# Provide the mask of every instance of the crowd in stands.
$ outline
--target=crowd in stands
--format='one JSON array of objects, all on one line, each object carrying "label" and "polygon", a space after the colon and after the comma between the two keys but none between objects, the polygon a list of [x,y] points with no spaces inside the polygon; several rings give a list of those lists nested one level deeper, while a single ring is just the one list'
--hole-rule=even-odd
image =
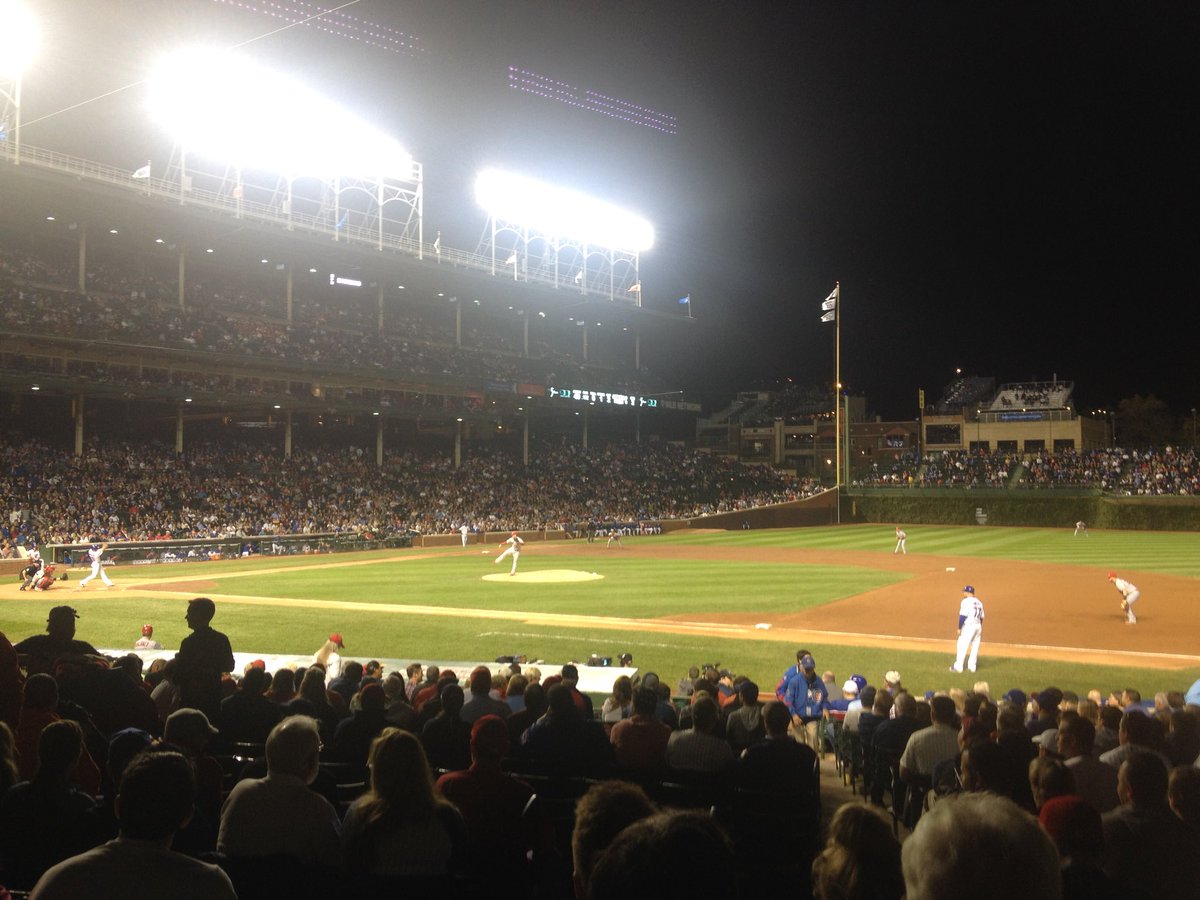
[{"label": "crowd in stands", "polygon": [[561,529],[566,524],[596,520],[632,522],[687,518],[803,498],[821,490],[816,482],[667,444],[619,445],[595,448],[544,445],[532,448],[528,469],[507,453],[482,448],[470,451],[456,470],[444,456],[409,451],[386,454],[382,468],[364,448],[313,448],[295,451],[290,459],[280,459],[277,449],[249,443],[190,446],[181,459],[171,447],[123,443],[93,446],[78,458],[42,441],[13,436],[0,439],[0,452],[5,460],[0,487],[5,506],[0,537],[11,543],[30,544],[367,531],[379,534],[450,534],[464,524],[477,531]]},{"label": "crowd in stands", "polygon": [[995,379],[978,376],[961,376],[945,388],[942,398],[935,404],[934,410],[940,414],[957,413],[964,409],[977,408],[985,399],[990,401],[995,391]]},{"label": "crowd in stands", "polygon": [[[263,291],[221,282],[189,284],[181,310],[175,287],[149,276],[134,277],[103,263],[89,269],[87,294],[79,294],[70,275],[34,257],[7,249],[0,258],[0,330],[29,338],[6,363],[29,373],[40,338],[61,337],[148,350],[202,351],[246,364],[256,362],[268,366],[283,362],[311,372],[358,373],[376,378],[381,371],[403,375],[433,375],[479,382],[486,380],[548,384],[565,384],[628,393],[663,391],[663,382],[615,357],[598,365],[593,354],[604,342],[591,341],[592,358],[585,362],[572,352],[578,336],[564,337],[558,343],[571,343],[572,350],[552,347],[549,340],[532,340],[528,358],[517,340],[520,326],[480,328],[474,321],[464,327],[463,347],[456,347],[451,315],[439,329],[428,312],[391,304],[381,329],[372,304],[308,298],[293,305],[291,322],[286,319],[282,301]],[[127,384],[134,389],[159,382],[119,365],[41,359],[41,364],[56,367],[53,374]],[[194,358],[166,356],[172,369],[200,365]]]},{"label": "crowd in stands", "polygon": [[1056,409],[1064,407],[1069,401],[1074,386],[1067,382],[1035,382],[1003,385],[992,402],[990,409],[998,411],[1013,409]]},{"label": "crowd in stands", "polygon": [[890,466],[875,463],[870,470],[855,476],[854,484],[866,486],[1037,488],[1069,487],[1094,489],[1129,496],[1194,496],[1200,494],[1200,459],[1195,448],[1169,447],[1163,449],[1116,449],[1041,451],[1022,454],[1007,450],[985,451],[904,451]]},{"label": "crowd in stands", "polygon": [[[471,897],[502,891],[552,899],[675,895],[697,868],[728,897],[784,890],[798,897],[940,898],[963,895],[964,885],[986,879],[992,887],[967,896],[1075,898],[1195,896],[1191,862],[1200,848],[1200,683],[1144,701],[1136,690],[1083,696],[1051,686],[996,694],[987,682],[916,694],[891,670],[874,683],[858,673],[840,682],[803,648],[770,693],[728,668],[695,667],[672,689],[653,671],[618,677],[603,703],[579,690],[575,663],[545,677],[537,666],[504,661],[459,673],[416,661],[397,671],[347,658],[338,633],[306,665],[270,671],[261,659],[234,673],[230,639],[213,627],[216,604],[198,597],[186,607],[191,634],[174,657],[157,659],[145,671],[139,654],[105,657],[75,632],[82,619],[70,606],[51,609],[45,634],[0,640],[0,883],[38,898],[79,897],[89,879],[105,878],[101,897],[128,896],[137,879],[153,871],[155,889],[180,897],[280,897],[317,892],[411,891]],[[822,821],[821,780],[838,776],[859,794]]]}]

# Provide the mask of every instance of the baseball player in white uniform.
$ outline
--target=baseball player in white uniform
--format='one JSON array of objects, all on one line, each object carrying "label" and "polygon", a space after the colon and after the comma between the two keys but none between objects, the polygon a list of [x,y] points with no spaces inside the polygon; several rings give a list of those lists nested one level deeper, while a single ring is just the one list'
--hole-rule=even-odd
[{"label": "baseball player in white uniform", "polygon": [[91,562],[91,573],[79,582],[76,590],[81,590],[98,575],[106,587],[111,587],[113,583],[109,578],[103,568],[101,561],[102,556],[108,545],[106,542],[101,544],[93,544],[88,551],[88,557]]},{"label": "baseball player in white uniform", "polygon": [[985,616],[982,602],[976,597],[973,586],[967,584],[963,589],[963,597],[960,603],[958,623],[957,657],[955,663],[950,667],[950,671],[962,673],[965,661],[968,671],[972,672],[976,671],[978,653],[981,640],[982,624]]},{"label": "baseball player in white uniform", "polygon": [[906,541],[907,537],[906,532],[897,526],[895,530],[896,538],[896,545],[893,553],[900,553],[906,555]]},{"label": "baseball player in white uniform", "polygon": [[469,526],[465,523],[462,523],[458,529],[461,535],[462,545],[464,548],[468,546],[468,541],[470,530]]},{"label": "baseball player in white uniform", "polygon": [[506,549],[493,561],[498,564],[508,556],[512,556],[512,564],[510,575],[515,575],[523,541],[518,534],[518,532],[514,530],[506,541],[502,542],[499,546]]},{"label": "baseball player in white uniform", "polygon": [[1088,534],[1086,523],[1082,520],[1078,520],[1075,524],[1074,536],[1078,536],[1082,533],[1086,537]]},{"label": "baseball player in white uniform", "polygon": [[1122,596],[1121,607],[1126,616],[1126,624],[1136,624],[1137,620],[1133,610],[1133,605],[1140,596],[1140,592],[1136,586],[1129,582],[1118,577],[1116,573],[1110,572],[1107,576]]}]

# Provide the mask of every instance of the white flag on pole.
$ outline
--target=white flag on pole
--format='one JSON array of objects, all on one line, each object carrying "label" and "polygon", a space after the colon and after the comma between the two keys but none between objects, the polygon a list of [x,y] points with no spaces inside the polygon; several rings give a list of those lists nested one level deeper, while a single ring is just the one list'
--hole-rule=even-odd
[{"label": "white flag on pole", "polygon": [[515,250],[505,262],[506,265],[509,264],[515,265],[517,262],[518,256]]},{"label": "white flag on pole", "polygon": [[820,321],[823,323],[827,323],[835,321],[836,312],[832,310],[822,314]]},{"label": "white flag on pole", "polygon": [[838,288],[836,287],[827,298],[821,303],[821,310],[824,311],[834,310],[836,308],[838,297]]},{"label": "white flag on pole", "polygon": [[134,171],[131,176],[133,179],[149,179],[151,176],[151,166],[149,163]]}]

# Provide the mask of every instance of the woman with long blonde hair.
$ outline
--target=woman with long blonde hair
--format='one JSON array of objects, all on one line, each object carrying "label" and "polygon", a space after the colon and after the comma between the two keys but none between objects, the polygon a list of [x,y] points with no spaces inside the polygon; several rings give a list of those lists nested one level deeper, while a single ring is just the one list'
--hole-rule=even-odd
[{"label": "woman with long blonde hair", "polygon": [[347,811],[343,824],[343,843],[347,865],[354,870],[384,876],[429,876],[451,874],[458,870],[466,836],[465,824],[457,809],[435,792],[431,769],[419,740],[409,732],[387,727],[372,744],[368,759],[371,786]]}]

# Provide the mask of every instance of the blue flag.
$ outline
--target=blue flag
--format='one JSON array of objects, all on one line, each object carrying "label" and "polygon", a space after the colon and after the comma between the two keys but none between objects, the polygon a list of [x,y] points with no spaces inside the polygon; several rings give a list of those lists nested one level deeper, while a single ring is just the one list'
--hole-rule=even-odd
[{"label": "blue flag", "polygon": [[676,302],[680,305],[690,305],[690,295],[688,295],[680,299]]}]

